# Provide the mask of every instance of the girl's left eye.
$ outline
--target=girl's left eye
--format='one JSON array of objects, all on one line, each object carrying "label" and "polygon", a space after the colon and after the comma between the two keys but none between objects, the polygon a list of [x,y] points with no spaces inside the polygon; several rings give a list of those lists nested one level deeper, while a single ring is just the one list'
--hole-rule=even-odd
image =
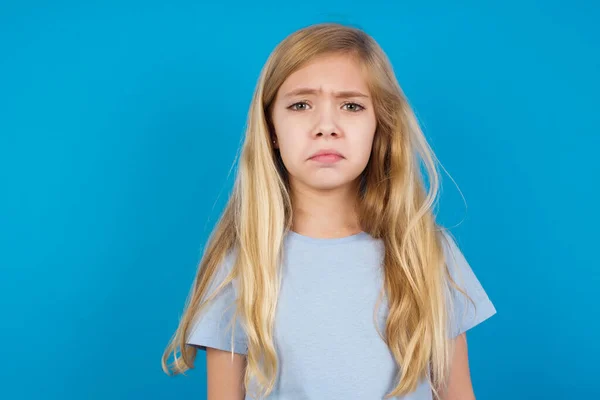
[{"label": "girl's left eye", "polygon": [[343,106],[345,107],[350,106],[352,107],[346,110],[353,112],[357,112],[362,110],[365,108],[360,105],[356,103],[345,103]]}]

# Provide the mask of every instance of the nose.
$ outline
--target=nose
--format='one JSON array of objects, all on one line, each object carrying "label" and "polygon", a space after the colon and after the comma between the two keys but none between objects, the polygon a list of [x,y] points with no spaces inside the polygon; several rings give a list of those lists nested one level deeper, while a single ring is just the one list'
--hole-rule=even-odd
[{"label": "nose", "polygon": [[340,137],[341,131],[337,119],[337,115],[335,107],[331,104],[327,104],[319,108],[318,115],[318,119],[312,136],[319,137],[323,136],[327,137],[331,136],[336,137]]}]

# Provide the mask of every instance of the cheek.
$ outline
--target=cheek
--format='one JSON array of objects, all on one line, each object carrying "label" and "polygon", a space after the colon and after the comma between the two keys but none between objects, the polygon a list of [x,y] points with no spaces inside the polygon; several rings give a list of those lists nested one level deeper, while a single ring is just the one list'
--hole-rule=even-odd
[{"label": "cheek", "polygon": [[301,151],[304,146],[305,148],[307,138],[306,134],[307,128],[301,120],[292,118],[285,118],[274,121],[274,127],[281,153],[292,154]]},{"label": "cheek", "polygon": [[351,128],[351,135],[353,143],[354,150],[359,154],[370,153],[376,128],[376,122],[372,119],[366,119],[359,122],[354,123]]},{"label": "cheek", "polygon": [[363,167],[367,164],[371,154],[372,150],[372,136],[369,138],[365,137],[357,147],[357,151],[356,155],[359,160],[359,164]]},{"label": "cheek", "polygon": [[303,150],[306,146],[303,140],[305,136],[302,125],[294,122],[291,118],[275,121],[273,125],[277,138],[278,150],[284,163],[289,170],[295,170],[294,165],[298,164],[301,160],[303,155]]}]

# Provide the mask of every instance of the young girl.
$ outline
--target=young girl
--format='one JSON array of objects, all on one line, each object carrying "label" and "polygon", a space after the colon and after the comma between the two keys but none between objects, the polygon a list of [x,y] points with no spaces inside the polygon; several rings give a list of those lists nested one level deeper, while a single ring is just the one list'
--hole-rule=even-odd
[{"label": "young girl", "polygon": [[[262,70],[250,108],[247,130],[234,190],[206,248],[180,324],[163,355],[162,364],[166,373],[183,373],[192,367],[198,349],[207,351],[208,399],[361,399],[473,399],[465,332],[497,312],[450,234],[436,223],[433,212],[438,192],[438,174],[435,159],[385,54],[371,36],[358,29],[337,24],[318,24],[296,31],[276,47]],[[419,163],[424,162],[430,187],[426,190]],[[175,362],[166,365],[171,353]]]}]

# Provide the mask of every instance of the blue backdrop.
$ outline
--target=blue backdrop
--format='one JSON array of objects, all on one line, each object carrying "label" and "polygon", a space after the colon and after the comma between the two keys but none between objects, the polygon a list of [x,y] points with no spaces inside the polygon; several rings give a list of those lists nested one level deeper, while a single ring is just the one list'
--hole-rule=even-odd
[{"label": "blue backdrop", "polygon": [[259,71],[273,47],[292,31],[312,23],[334,21],[358,25],[374,36],[386,51],[436,153],[456,183],[444,175],[440,222],[453,228],[459,244],[498,309],[498,315],[468,333],[471,369],[476,395],[483,400],[600,398],[597,361],[600,356],[597,300],[593,293],[599,287],[598,230],[600,47],[600,7],[596,1],[509,0],[495,3],[475,1],[326,1],[237,3],[205,5],[197,1],[2,2],[0,9],[0,240],[2,327],[1,399],[124,399],[205,398],[205,353],[186,377],[168,377],[161,371],[160,356],[178,321],[206,239],[222,208],[233,181],[229,171],[243,133],[247,110]]}]

